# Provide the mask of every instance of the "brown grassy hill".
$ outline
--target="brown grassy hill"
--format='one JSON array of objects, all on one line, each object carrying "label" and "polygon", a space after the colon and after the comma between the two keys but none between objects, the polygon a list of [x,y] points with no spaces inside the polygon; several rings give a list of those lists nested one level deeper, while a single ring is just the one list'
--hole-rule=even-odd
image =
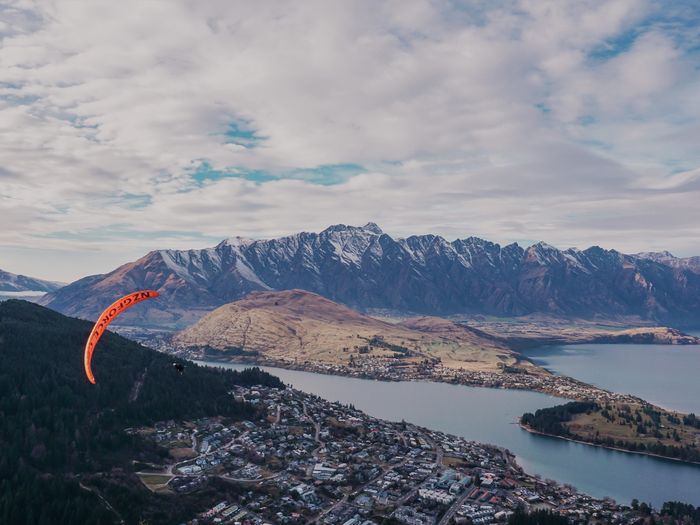
[{"label": "brown grassy hill", "polygon": [[234,348],[256,353],[265,358],[303,361],[310,360],[328,363],[348,363],[351,357],[393,357],[411,361],[435,357],[440,357],[445,365],[478,370],[496,370],[499,363],[510,365],[517,363],[517,355],[492,338],[484,337],[454,323],[436,318],[423,318],[412,325],[410,320],[398,325],[389,323],[367,316],[315,294],[300,290],[275,292],[253,292],[240,300],[220,307],[174,337],[174,343],[180,347],[208,347],[224,351]]},{"label": "brown grassy hill", "polygon": [[478,345],[486,345],[508,349],[503,340],[491,334],[445,318],[430,316],[410,318],[402,321],[397,325],[412,330],[431,334],[445,339]]}]

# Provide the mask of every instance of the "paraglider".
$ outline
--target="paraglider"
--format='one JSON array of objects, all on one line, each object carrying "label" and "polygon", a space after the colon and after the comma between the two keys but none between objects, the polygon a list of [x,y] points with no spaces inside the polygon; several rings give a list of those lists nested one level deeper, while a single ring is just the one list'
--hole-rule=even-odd
[{"label": "paraglider", "polygon": [[109,324],[120,314],[125,310],[140,302],[160,295],[157,291],[149,290],[145,290],[129,294],[119,299],[106,308],[95,324],[86,342],[84,353],[84,364],[86,375],[91,384],[97,384],[92,372],[91,365],[92,358],[96,345]]}]

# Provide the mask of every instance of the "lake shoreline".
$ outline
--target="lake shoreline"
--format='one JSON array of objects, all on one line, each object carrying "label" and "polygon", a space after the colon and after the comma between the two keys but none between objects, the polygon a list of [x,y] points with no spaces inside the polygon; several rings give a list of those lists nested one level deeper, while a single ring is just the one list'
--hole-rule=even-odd
[{"label": "lake shoreline", "polygon": [[[572,381],[579,385],[590,387],[589,392],[602,393],[606,394],[592,397],[566,397],[560,392],[554,392],[548,388],[539,389],[522,386],[518,388],[508,385],[479,382],[447,381],[430,376],[399,379],[367,376],[358,376],[347,373],[342,373],[347,367],[340,367],[331,370],[320,366],[310,366],[306,363],[293,363],[256,359],[251,360],[249,355],[244,358],[236,359],[209,359],[209,362],[216,362],[224,364],[237,364],[247,366],[265,366],[311,373],[318,373],[329,376],[346,377],[367,380],[399,383],[404,382],[429,382],[480,388],[489,388],[501,390],[528,391],[553,396],[568,402],[574,400],[592,400],[599,404],[603,404],[611,401],[624,403],[635,402],[655,406],[642,399],[626,395],[612,393],[563,375],[553,374],[546,377],[559,378],[564,381]],[[532,430],[532,434],[539,434],[568,439],[586,445],[660,458],[693,465],[700,465],[700,463],[663,455],[608,446],[582,440],[576,440],[560,436],[547,434]],[[670,411],[660,407],[656,407],[665,412],[678,414],[678,412]],[[524,428],[518,419],[518,424]],[[612,397],[608,394],[619,397]]]},{"label": "lake shoreline", "polygon": [[549,437],[571,442],[609,450],[651,457],[659,459],[672,461],[687,465],[700,466],[700,462],[690,461],[652,453],[649,452],[637,451],[595,443],[583,440],[544,432],[538,431],[519,422],[518,421],[518,426],[523,430],[531,434]]},{"label": "lake shoreline", "polygon": [[[319,373],[330,376],[345,377],[374,381],[396,382],[414,382],[418,381],[459,385],[477,388],[490,388],[502,390],[523,390],[553,396],[565,402],[571,401],[592,400],[599,404],[603,404],[611,401],[620,402],[636,402],[652,406],[652,404],[641,399],[623,395],[616,399],[611,399],[607,391],[580,382],[567,376],[553,374],[549,377],[573,381],[590,387],[589,392],[597,394],[604,391],[605,396],[585,397],[566,397],[560,392],[554,392],[549,388],[540,389],[523,387],[515,388],[509,385],[498,384],[485,384],[481,382],[466,382],[446,381],[431,377],[416,377],[404,379],[356,376],[346,373],[337,373],[343,371],[347,367],[331,370],[320,367],[311,367],[296,363],[292,366],[286,362],[270,362],[271,360],[250,359],[250,355],[239,360],[223,359],[213,359],[209,362],[215,362],[253,366],[266,366],[311,373]],[[585,445],[590,445],[617,451],[633,453],[675,461],[691,465],[700,465],[700,462],[688,461],[670,456],[603,445],[583,440],[578,440],[555,435],[538,432],[533,429],[532,433],[567,439]],[[670,411],[659,407],[655,407],[665,412],[677,414],[678,412]],[[518,424],[525,428],[518,419]]]},{"label": "lake shoreline", "polygon": [[584,382],[617,392],[629,392],[668,412],[691,413],[700,414],[700,386],[697,382],[697,372],[700,368],[700,348],[696,346],[623,344],[577,344],[548,346],[527,350],[524,354],[537,365],[552,373],[574,377]]},{"label": "lake shoreline", "polygon": [[530,391],[553,396],[565,400],[593,400],[599,403],[615,402],[632,403],[646,403],[646,401],[633,395],[618,393],[589,384],[566,375],[548,372],[535,374],[530,372],[520,373],[474,371],[436,366],[426,371],[402,370],[398,373],[375,368],[364,368],[324,363],[299,362],[280,359],[258,358],[251,356],[233,356],[223,357],[208,355],[193,355],[182,356],[193,361],[207,361],[228,364],[239,364],[251,366],[265,366],[335,376],[389,382],[403,382],[424,381],[484,388]]},{"label": "lake shoreline", "polygon": [[[597,498],[610,497],[618,501],[630,501],[635,498],[659,505],[668,500],[680,500],[700,504],[695,489],[700,483],[700,470],[694,465],[677,461],[662,461],[670,458],[633,456],[622,451],[591,447],[586,443],[567,443],[563,440],[545,439],[515,427],[523,413],[560,404],[559,398],[539,392],[501,388],[485,388],[425,380],[403,381],[375,380],[283,368],[269,368],[260,362],[232,363],[228,360],[205,360],[200,365],[240,370],[251,366],[261,366],[293,387],[341,404],[350,404],[378,418],[393,421],[404,420],[418,426],[461,436],[467,439],[504,448],[514,454],[518,464],[527,472],[573,486]],[[600,478],[600,472],[609,472],[604,478]],[[658,482],[664,486],[659,491]]]}]

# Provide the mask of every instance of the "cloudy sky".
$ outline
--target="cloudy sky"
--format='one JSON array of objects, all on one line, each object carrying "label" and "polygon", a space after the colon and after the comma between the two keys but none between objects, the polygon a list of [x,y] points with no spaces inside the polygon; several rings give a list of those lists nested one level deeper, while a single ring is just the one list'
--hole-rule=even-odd
[{"label": "cloudy sky", "polygon": [[0,269],[63,280],[109,270],[154,248],[207,247],[228,236],[270,237],[304,230],[317,231],[333,223],[362,224],[372,220],[393,236],[435,232],[450,239],[475,235],[500,242],[544,240],[560,247],[599,245],[628,252],[667,249],[678,255],[700,254],[700,8],[696,2],[636,0],[594,1],[337,1],[267,2],[263,1],[61,2],[19,0],[0,6]]}]

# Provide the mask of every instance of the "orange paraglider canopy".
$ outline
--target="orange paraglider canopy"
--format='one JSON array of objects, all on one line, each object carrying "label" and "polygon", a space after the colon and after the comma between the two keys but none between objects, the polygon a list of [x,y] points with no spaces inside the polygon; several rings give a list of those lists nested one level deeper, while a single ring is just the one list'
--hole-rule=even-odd
[{"label": "orange paraglider canopy", "polygon": [[141,301],[161,295],[157,291],[149,290],[145,290],[131,293],[119,299],[106,308],[94,326],[87,340],[84,353],[84,365],[86,374],[88,379],[92,384],[96,383],[91,367],[91,362],[95,347],[109,324],[120,314],[127,309]]}]

